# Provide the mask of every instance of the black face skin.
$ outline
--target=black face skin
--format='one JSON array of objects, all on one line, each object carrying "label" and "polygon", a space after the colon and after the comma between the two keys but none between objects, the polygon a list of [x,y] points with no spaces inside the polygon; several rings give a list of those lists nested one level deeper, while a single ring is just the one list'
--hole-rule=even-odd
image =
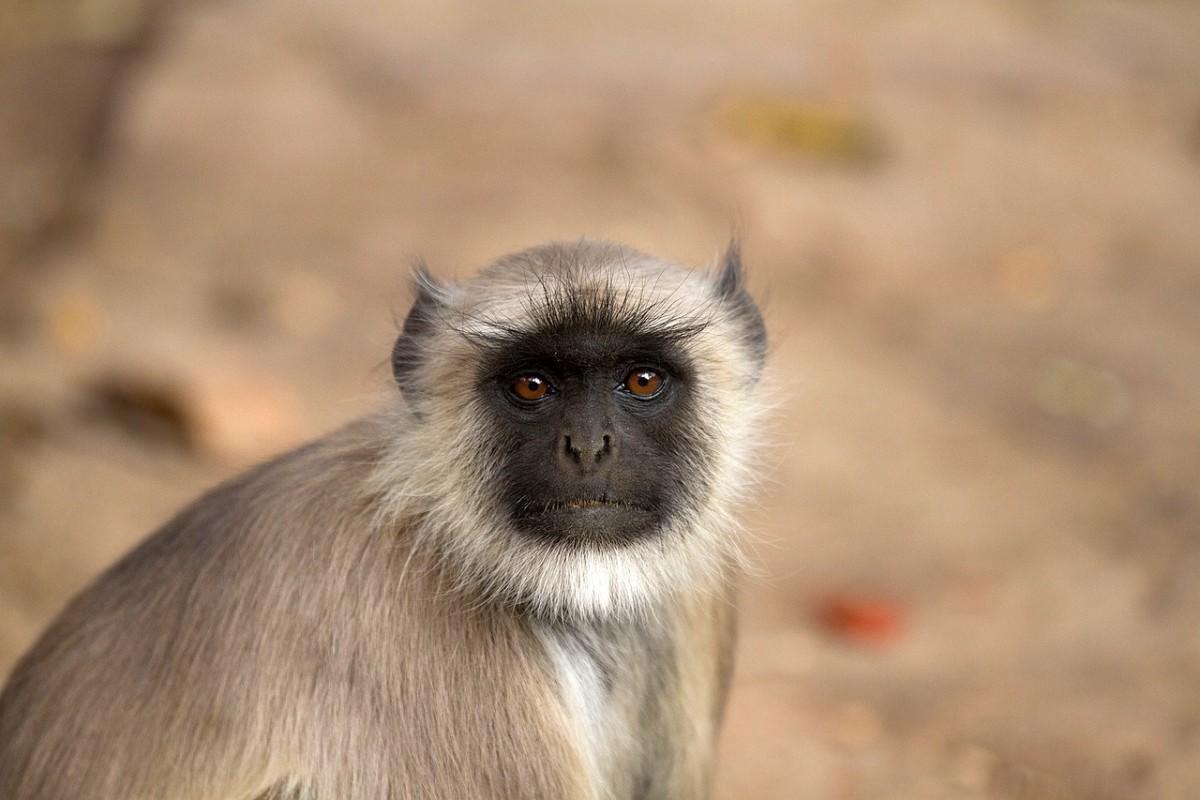
[{"label": "black face skin", "polygon": [[[547,245],[496,263],[492,271],[512,270],[532,281],[523,317],[510,323],[478,314],[489,326],[456,327],[477,313],[470,302],[461,310],[447,302],[448,294],[420,267],[414,282],[414,302],[391,354],[395,382],[408,398],[418,425],[431,393],[422,380],[428,338],[448,328],[478,348],[477,396],[467,401],[481,406],[490,427],[481,433],[488,443],[487,462],[499,467],[491,486],[518,531],[556,546],[619,546],[653,536],[675,517],[697,507],[709,493],[711,478],[706,468],[714,443],[697,411],[699,390],[684,345],[712,321],[702,309],[675,316],[670,299],[645,303],[642,290],[621,280],[588,280],[588,259],[597,257],[594,245]],[[756,382],[767,350],[766,330],[756,304],[744,288],[740,249],[733,241],[711,286],[713,302],[735,326],[730,332],[748,362],[748,390]],[[660,391],[644,398],[622,388],[630,373],[649,369],[664,380]],[[514,391],[518,380],[533,376],[540,380],[523,401]],[[644,258],[637,253],[602,251],[604,258]]]},{"label": "black face skin", "polygon": [[498,369],[480,377],[480,392],[494,424],[494,451],[503,461],[506,485],[497,487],[518,531],[555,543],[619,546],[656,533],[703,482],[686,468],[700,454],[700,440],[695,428],[690,367],[676,343],[628,333],[590,330],[542,331],[506,343],[484,361]]}]

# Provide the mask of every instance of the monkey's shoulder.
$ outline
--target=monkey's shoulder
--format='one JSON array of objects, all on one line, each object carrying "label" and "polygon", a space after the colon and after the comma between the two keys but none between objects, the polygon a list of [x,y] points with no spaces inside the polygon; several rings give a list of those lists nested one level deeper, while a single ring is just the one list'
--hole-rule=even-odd
[{"label": "monkey's shoulder", "polygon": [[332,528],[348,517],[347,506],[354,501],[348,486],[358,478],[349,472],[367,459],[346,459],[346,452],[354,434],[343,430],[300,446],[230,478],[200,495],[134,546],[71,600],[38,645],[43,648],[54,642],[58,647],[76,646],[87,636],[113,641],[131,639],[152,640],[155,636],[206,614],[219,613],[222,606],[254,609],[253,595],[262,598],[284,582],[284,573],[303,571],[308,563],[327,564],[330,560],[322,550],[332,548]]}]

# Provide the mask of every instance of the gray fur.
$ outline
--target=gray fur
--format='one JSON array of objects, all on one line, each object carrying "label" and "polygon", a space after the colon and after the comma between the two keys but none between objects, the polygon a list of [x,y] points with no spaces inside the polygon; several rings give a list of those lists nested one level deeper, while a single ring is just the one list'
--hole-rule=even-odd
[{"label": "gray fur", "polygon": [[[402,397],[393,406],[232,480],[197,500],[75,598],[13,672],[0,698],[0,798],[7,800],[376,800],[380,798],[614,800],[706,797],[731,663],[734,585],[740,562],[734,504],[746,483],[757,403],[736,398],[760,368],[753,337],[729,285],[612,244],[549,245],[499,261],[468,284],[428,288],[417,319],[403,331]],[[475,440],[470,382],[481,339],[502,334],[566,293],[598,298],[614,291],[622,309],[643,324],[689,328],[687,347],[703,371],[708,452],[694,473],[711,491],[664,535],[643,547],[563,553],[518,540],[496,512],[488,486],[495,465]],[[582,696],[603,722],[590,728],[564,686],[564,669],[582,668]]]}]

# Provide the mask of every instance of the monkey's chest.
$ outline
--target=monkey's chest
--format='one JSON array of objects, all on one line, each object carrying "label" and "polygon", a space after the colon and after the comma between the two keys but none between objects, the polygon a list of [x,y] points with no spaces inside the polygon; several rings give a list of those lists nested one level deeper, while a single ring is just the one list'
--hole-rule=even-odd
[{"label": "monkey's chest", "polygon": [[672,670],[655,657],[657,648],[639,636],[633,639],[560,632],[544,637],[550,659],[557,697],[565,713],[569,734],[600,798],[647,798],[660,796],[664,777],[672,772],[672,763],[684,759],[691,748],[689,738],[696,729],[679,713],[681,698]]},{"label": "monkey's chest", "polygon": [[621,740],[628,738],[628,722],[613,704],[614,685],[605,665],[581,643],[572,637],[552,636],[547,639],[547,649],[554,667],[554,676],[558,697],[566,713],[570,734],[593,778],[600,778],[611,770],[613,759],[618,755],[614,751]]}]

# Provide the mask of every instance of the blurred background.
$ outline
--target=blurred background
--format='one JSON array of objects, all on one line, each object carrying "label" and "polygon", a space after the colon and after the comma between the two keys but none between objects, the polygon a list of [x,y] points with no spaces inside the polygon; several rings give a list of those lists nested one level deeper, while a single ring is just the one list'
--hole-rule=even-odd
[{"label": "blurred background", "polygon": [[765,301],[781,398],[764,469],[772,474],[749,513],[760,571],[741,598],[743,633],[720,770],[718,798],[1200,798],[1200,3],[1183,0],[846,0],[842,2],[376,3],[359,0],[6,0],[0,7],[0,675],[72,594],[197,492],[256,460],[334,427],[391,396],[386,357],[407,301],[407,266],[420,254],[442,276],[464,275],[500,254],[550,239],[611,238],[691,265],[708,265],[732,232],[743,237],[754,290]]}]

